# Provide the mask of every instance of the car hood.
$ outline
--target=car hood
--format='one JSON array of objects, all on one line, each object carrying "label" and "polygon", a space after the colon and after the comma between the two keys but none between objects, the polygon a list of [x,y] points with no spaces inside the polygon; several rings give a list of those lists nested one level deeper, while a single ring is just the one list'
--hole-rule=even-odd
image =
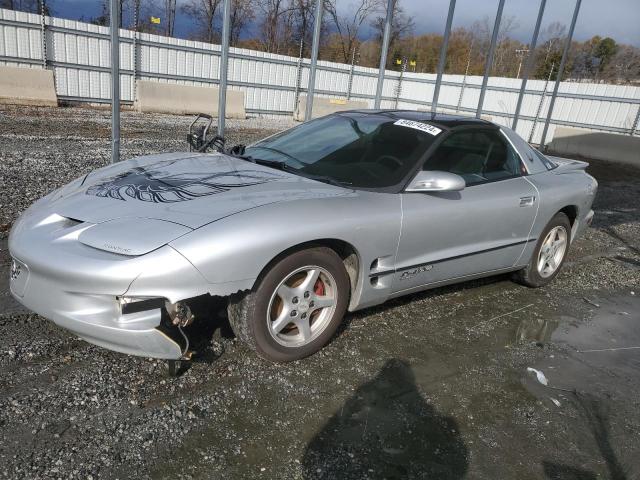
[{"label": "car hood", "polygon": [[169,222],[193,229],[231,215],[267,204],[300,199],[321,198],[349,194],[351,191],[222,154],[176,153],[140,157],[103,168],[89,174],[50,194],[46,208],[52,213],[78,221],[96,224],[125,219],[151,219]]}]

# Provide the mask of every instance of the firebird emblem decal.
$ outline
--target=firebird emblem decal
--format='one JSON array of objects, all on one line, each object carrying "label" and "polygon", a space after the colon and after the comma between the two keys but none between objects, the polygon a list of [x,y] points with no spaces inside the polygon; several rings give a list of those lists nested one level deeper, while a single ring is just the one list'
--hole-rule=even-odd
[{"label": "firebird emblem decal", "polygon": [[100,182],[88,188],[85,194],[125,201],[129,198],[151,203],[172,203],[186,201],[201,197],[222,193],[234,188],[253,186],[276,180],[283,177],[277,174],[256,170],[235,170],[213,173],[170,173],[162,169],[176,162],[176,160],[155,163],[148,167],[137,167]]}]

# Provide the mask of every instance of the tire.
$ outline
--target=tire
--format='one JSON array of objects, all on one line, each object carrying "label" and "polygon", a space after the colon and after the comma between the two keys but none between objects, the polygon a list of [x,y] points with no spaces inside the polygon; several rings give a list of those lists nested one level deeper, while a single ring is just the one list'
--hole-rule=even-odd
[{"label": "tire", "polygon": [[[550,221],[544,229],[539,238],[529,263],[525,268],[519,271],[514,274],[514,280],[520,283],[533,288],[539,288],[551,282],[560,271],[565,260],[570,246],[571,226],[569,219],[564,213],[558,212]],[[545,262],[540,269],[544,255],[547,259],[553,250],[548,249],[549,244],[545,244],[552,235],[558,241],[563,234],[564,236],[564,245],[555,247],[555,254],[552,255],[555,268],[550,268],[554,265]],[[544,253],[541,257],[541,249]],[[543,249],[547,249],[545,254]]]},{"label": "tire", "polygon": [[317,247],[296,252],[276,261],[261,275],[251,292],[232,296],[229,302],[228,312],[230,324],[237,337],[257,352],[262,357],[273,362],[288,362],[304,358],[317,352],[329,342],[342,320],[348,305],[350,294],[350,281],[342,260],[333,250],[325,247]]}]

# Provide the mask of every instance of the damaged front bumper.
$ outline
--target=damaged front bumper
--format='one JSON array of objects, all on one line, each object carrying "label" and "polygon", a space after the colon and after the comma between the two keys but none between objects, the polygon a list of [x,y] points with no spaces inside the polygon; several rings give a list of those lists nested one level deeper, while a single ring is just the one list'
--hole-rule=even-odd
[{"label": "damaged front bumper", "polygon": [[[26,263],[15,260],[12,272],[20,271],[18,278],[11,278],[11,294],[21,303],[30,310],[41,315],[85,340],[96,345],[125,354],[166,359],[182,359],[186,345],[178,330],[168,321],[164,301],[143,310],[128,313],[123,307],[121,298],[113,294],[67,291],[62,284],[28,267]],[[23,276],[28,276],[23,289],[21,285]]]},{"label": "damaged front bumper", "polygon": [[9,249],[13,260],[10,283],[11,293],[21,304],[89,342],[111,350],[133,355],[166,359],[182,359],[186,349],[184,338],[168,319],[166,308],[159,303],[140,310],[123,308],[123,297],[138,299],[153,298],[171,303],[207,293],[207,282],[195,267],[173,248],[167,245],[140,257],[125,256],[98,250],[76,241],[83,228],[83,224],[59,217],[31,223],[27,229],[21,221],[15,225],[9,240]]}]

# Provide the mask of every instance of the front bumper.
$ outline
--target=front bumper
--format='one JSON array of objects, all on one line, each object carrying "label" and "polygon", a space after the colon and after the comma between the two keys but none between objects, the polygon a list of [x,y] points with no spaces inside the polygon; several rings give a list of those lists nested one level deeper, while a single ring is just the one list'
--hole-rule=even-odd
[{"label": "front bumper", "polygon": [[[179,359],[182,355],[182,348],[176,340],[159,329],[162,321],[162,309],[157,308],[126,315],[122,314],[117,295],[67,291],[62,283],[32,269],[24,262],[16,263],[21,266],[19,276],[10,280],[11,292],[14,298],[30,310],[41,315],[89,342],[114,351],[134,355],[167,359]],[[27,278],[19,278],[27,274]]]},{"label": "front bumper", "polygon": [[21,304],[89,342],[111,350],[134,355],[167,359],[178,359],[182,357],[181,336],[173,334],[163,323],[163,308],[157,308],[129,314],[122,314],[119,298],[123,296],[144,298],[153,297],[165,298],[172,302],[207,293],[207,283],[195,267],[171,247],[165,246],[145,255],[134,258],[98,250],[77,242],[77,237],[84,227],[77,223],[70,225],[67,219],[50,217],[28,225],[17,221],[9,239],[9,250],[14,261],[10,284],[11,293]]}]

